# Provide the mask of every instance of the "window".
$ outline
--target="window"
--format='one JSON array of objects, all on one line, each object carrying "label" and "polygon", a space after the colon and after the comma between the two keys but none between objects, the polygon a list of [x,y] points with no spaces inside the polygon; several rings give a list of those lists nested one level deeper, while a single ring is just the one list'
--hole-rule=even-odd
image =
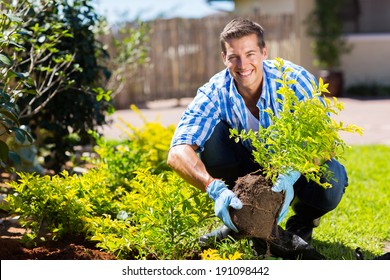
[{"label": "window", "polygon": [[343,8],[342,12],[343,24],[343,29],[345,33],[390,33],[390,1],[386,0],[343,0]]}]

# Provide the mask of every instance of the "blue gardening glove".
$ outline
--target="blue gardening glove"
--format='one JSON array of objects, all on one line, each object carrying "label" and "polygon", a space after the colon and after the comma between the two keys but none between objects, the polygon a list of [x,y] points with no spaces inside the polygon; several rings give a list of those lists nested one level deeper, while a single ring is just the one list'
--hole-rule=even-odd
[{"label": "blue gardening glove", "polygon": [[230,190],[229,190],[224,182],[218,179],[214,180],[207,186],[206,191],[210,198],[214,200],[215,204],[214,205],[215,215],[221,219],[225,225],[237,233],[239,231],[237,229],[231,220],[228,209],[229,206],[235,209],[240,209],[243,207],[242,203],[236,195]]},{"label": "blue gardening glove", "polygon": [[278,223],[279,223],[284,219],[287,214],[289,206],[294,196],[294,191],[293,186],[297,180],[298,180],[301,175],[301,173],[297,171],[291,171],[287,173],[279,175],[276,182],[272,188],[270,189],[275,192],[279,192],[284,191],[285,193],[285,199],[281,210],[278,219]]}]

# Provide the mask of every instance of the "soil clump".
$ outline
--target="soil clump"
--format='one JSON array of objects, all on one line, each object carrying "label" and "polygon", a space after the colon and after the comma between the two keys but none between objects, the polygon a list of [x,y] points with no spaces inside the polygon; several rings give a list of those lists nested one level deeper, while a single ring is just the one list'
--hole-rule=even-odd
[{"label": "soil clump", "polygon": [[239,231],[240,237],[255,237],[266,240],[270,239],[273,232],[277,226],[277,219],[284,200],[284,194],[272,191],[269,182],[261,175],[255,175],[249,174],[238,179],[232,190],[243,203],[243,208],[238,210],[234,209],[230,209],[230,215],[233,222]]}]

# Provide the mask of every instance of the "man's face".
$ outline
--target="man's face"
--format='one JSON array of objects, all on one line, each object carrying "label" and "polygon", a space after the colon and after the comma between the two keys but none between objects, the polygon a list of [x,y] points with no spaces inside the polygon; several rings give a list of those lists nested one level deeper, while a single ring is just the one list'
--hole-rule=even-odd
[{"label": "man's face", "polygon": [[267,51],[264,47],[262,52],[258,44],[257,35],[252,34],[238,39],[230,39],[225,43],[226,49],[226,54],[222,52],[222,58],[225,65],[233,77],[240,94],[242,89],[250,93],[257,92],[262,83],[263,75],[263,68],[262,66],[263,62],[267,57]]}]

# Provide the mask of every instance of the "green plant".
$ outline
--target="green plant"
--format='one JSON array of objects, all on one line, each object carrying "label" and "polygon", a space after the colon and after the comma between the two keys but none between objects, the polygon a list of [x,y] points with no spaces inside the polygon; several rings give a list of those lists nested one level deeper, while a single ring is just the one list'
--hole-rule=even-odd
[{"label": "green plant", "polygon": [[127,139],[113,145],[112,143],[95,134],[96,139],[98,145],[95,150],[99,157],[95,163],[99,164],[103,162],[114,176],[119,185],[129,185],[131,180],[136,176],[135,171],[139,169],[147,169],[153,174],[159,174],[165,171],[169,170],[166,160],[170,144],[175,128],[173,125],[166,127],[162,126],[159,122],[148,122],[137,107],[133,105],[132,110],[137,113],[140,119],[144,122],[143,126],[139,128],[134,126],[129,122],[121,119],[121,128]]},{"label": "green plant", "polygon": [[23,20],[29,8],[27,1],[21,1],[16,7],[11,5],[4,1],[0,1],[0,68],[1,72],[0,79],[0,158],[2,166],[10,158],[15,161],[18,160],[16,154],[11,151],[6,141],[9,135],[13,133],[18,140],[23,143],[26,141],[32,142],[31,136],[27,131],[20,128],[20,110],[16,103],[17,97],[21,95],[32,93],[28,85],[31,84],[31,79],[27,73],[16,71],[15,62],[18,58],[15,51],[21,48],[19,42],[21,35]]},{"label": "green plant", "polygon": [[[129,29],[122,28],[121,37],[113,39],[115,48],[115,61],[110,64],[108,51],[98,37],[104,28],[105,19],[97,14],[90,0],[65,1],[61,0],[37,1],[28,0],[26,1],[8,1],[13,4],[1,4],[12,10],[20,10],[17,16],[9,12],[2,14],[3,31],[1,45],[7,44],[8,48],[2,48],[2,60],[12,70],[7,72],[7,79],[12,79],[12,83],[18,82],[11,99],[20,109],[20,123],[30,127],[40,153],[45,157],[45,167],[57,172],[61,170],[74,152],[74,147],[80,145],[93,144],[93,139],[87,131],[91,130],[97,131],[99,126],[106,124],[106,115],[113,112],[112,98],[117,90],[116,86],[121,87],[124,74],[128,74],[130,69],[136,69],[136,65],[146,62],[147,24],[139,23],[136,27]],[[23,93],[33,93],[28,95]]]},{"label": "green plant", "polygon": [[333,97],[333,102],[325,97],[321,99],[322,92],[327,92],[327,85],[320,79],[318,87],[314,81],[312,81],[314,89],[312,93],[313,97],[300,101],[290,86],[297,82],[288,76],[292,69],[284,67],[284,61],[278,58],[275,63],[278,69],[283,72],[282,79],[276,81],[281,84],[277,92],[279,97],[276,102],[281,103],[283,110],[279,112],[279,116],[275,115],[270,108],[266,110],[271,119],[271,125],[266,128],[260,128],[258,132],[244,131],[231,130],[231,137],[235,137],[236,141],[249,139],[254,147],[253,153],[255,161],[260,164],[266,177],[274,182],[279,174],[283,174],[292,169],[301,172],[307,179],[329,188],[329,183],[320,182],[322,176],[327,176],[327,169],[324,162],[333,158],[341,158],[345,149],[349,147],[338,134],[339,131],[362,133],[362,129],[354,125],[346,125],[331,118],[331,114],[336,114],[343,109],[343,104]]},{"label": "green plant", "polygon": [[118,212],[114,197],[122,190],[117,188],[115,192],[110,190],[110,175],[103,169],[98,170],[91,170],[82,176],[72,175],[71,177],[66,170],[52,177],[48,176],[43,176],[27,173],[19,173],[20,179],[9,183],[15,192],[9,195],[6,199],[8,203],[7,209],[13,214],[20,216],[20,224],[30,230],[23,239],[27,242],[35,241],[39,238],[46,238],[49,236],[53,239],[61,238],[67,235],[84,235],[87,229],[85,218]]},{"label": "green plant", "polygon": [[312,42],[313,51],[316,57],[314,64],[324,69],[332,69],[340,66],[340,60],[342,55],[349,52],[351,50],[351,46],[347,44],[345,40],[342,36],[342,28],[343,28],[341,12],[343,1],[323,0],[316,0],[314,9],[308,16],[305,21],[307,34],[315,40]]},{"label": "green plant", "polygon": [[115,215],[109,215],[89,217],[85,220],[89,223],[88,237],[93,241],[97,242],[98,247],[113,253],[120,259],[130,258],[184,259],[197,251],[198,228],[208,223],[212,214],[212,208],[210,202],[206,195],[183,181],[177,174],[170,172],[154,175],[147,170],[139,170],[132,183],[132,190],[123,194],[118,200],[120,211]]},{"label": "green plant", "polygon": [[247,260],[259,259],[260,257],[256,255],[256,254],[253,248],[253,244],[252,240],[246,238],[242,239],[236,240],[232,238],[229,238],[217,243],[215,249],[210,249],[204,250],[201,254],[201,258],[204,260],[234,260],[238,259]]},{"label": "green plant", "polygon": [[84,221],[88,223],[87,238],[95,242],[97,247],[107,252],[115,254],[118,259],[134,259],[139,253],[135,250],[136,246],[133,240],[137,233],[137,228],[127,218],[118,218],[118,215],[114,216],[110,215],[101,215],[103,216],[84,217]]},{"label": "green plant", "polygon": [[168,173],[166,178],[159,176],[152,176],[146,172],[138,172],[133,192],[130,198],[132,201],[135,197],[138,201],[136,205],[140,208],[137,212],[136,218],[139,225],[139,232],[135,239],[137,244],[137,248],[141,256],[153,254],[161,258],[177,259],[185,257],[186,253],[193,251],[197,248],[198,242],[197,229],[207,222],[209,218],[213,217],[211,203],[205,194],[197,189],[184,183],[182,179],[174,173]]}]

